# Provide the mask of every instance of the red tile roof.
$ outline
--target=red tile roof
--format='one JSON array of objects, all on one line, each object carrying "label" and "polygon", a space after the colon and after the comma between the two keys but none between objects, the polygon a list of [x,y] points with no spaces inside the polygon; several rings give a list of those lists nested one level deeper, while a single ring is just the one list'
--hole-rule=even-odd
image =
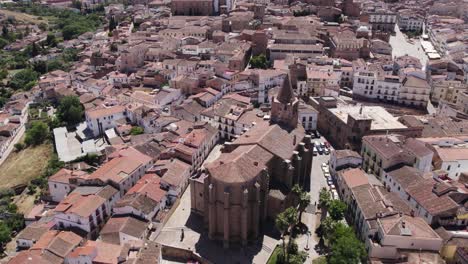
[{"label": "red tile roof", "polygon": [[166,191],[160,188],[160,185],[161,177],[155,174],[146,174],[128,191],[128,195],[135,193],[145,194],[150,198],[155,201],[159,203],[164,196],[166,195]]},{"label": "red tile roof", "polygon": [[107,201],[103,198],[96,195],[81,195],[78,193],[72,193],[67,196],[64,200],[59,203],[55,209],[55,212],[61,212],[66,214],[70,213],[71,214],[75,214],[82,217],[88,217],[94,213],[94,212]]}]

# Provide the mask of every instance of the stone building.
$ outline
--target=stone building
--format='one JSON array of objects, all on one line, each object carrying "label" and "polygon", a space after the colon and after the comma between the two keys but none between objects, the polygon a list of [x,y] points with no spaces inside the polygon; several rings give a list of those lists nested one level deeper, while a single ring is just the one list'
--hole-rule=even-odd
[{"label": "stone building", "polygon": [[343,149],[347,148],[355,150],[360,150],[361,146],[362,137],[368,135],[384,135],[388,133],[396,133],[404,135],[408,137],[420,137],[422,129],[420,127],[410,128],[400,122],[383,108],[379,106],[370,106],[354,105],[348,104],[338,98],[328,96],[324,96],[317,99],[313,98],[309,102],[313,107],[319,111],[317,127],[321,134],[327,135],[327,139],[338,149]]},{"label": "stone building", "polygon": [[288,75],[284,80],[282,89],[280,89],[277,97],[272,99],[271,118],[273,122],[280,124],[284,124],[290,127],[296,127],[298,120],[298,115],[299,101],[294,95],[294,93],[291,87]]},{"label": "stone building", "polygon": [[171,3],[171,10],[172,14],[177,15],[202,16],[207,16],[214,15],[214,0],[173,0]]},{"label": "stone building", "polygon": [[[225,144],[219,158],[205,166],[205,170],[191,179],[191,206],[192,212],[202,215],[210,239],[222,240],[225,248],[235,244],[245,245],[250,241],[257,239],[262,232],[261,227],[267,218],[273,218],[294,202],[290,191],[294,184],[307,185],[310,177],[312,157],[311,149],[312,145],[311,137],[305,134],[304,130],[301,126],[297,126],[297,109],[296,104],[297,99],[290,92],[289,79],[282,88],[276,104],[283,105],[280,110],[276,110],[272,113],[272,121],[264,120],[256,125],[233,141]],[[296,115],[293,122],[287,122],[283,118],[288,115]],[[280,121],[277,125],[273,120]]]}]

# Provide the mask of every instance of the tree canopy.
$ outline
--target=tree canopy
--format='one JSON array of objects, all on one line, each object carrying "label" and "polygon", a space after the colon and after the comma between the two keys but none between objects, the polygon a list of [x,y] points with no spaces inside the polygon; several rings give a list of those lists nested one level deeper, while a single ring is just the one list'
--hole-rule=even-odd
[{"label": "tree canopy", "polygon": [[331,218],[334,220],[338,221],[343,219],[347,207],[345,203],[339,200],[331,200],[329,203],[328,208],[328,212]]},{"label": "tree canopy", "polygon": [[144,129],[142,127],[134,126],[136,127],[132,127],[130,131],[130,134],[133,135],[139,135],[144,133]]},{"label": "tree canopy", "polygon": [[18,72],[11,78],[10,83],[10,87],[16,90],[20,89],[29,90],[34,86],[38,77],[38,73],[31,69],[27,68]]},{"label": "tree canopy", "polygon": [[268,62],[266,56],[263,54],[259,54],[261,55],[253,56],[250,61],[251,68],[257,68],[264,69],[268,68]]},{"label": "tree canopy", "polygon": [[74,125],[82,121],[83,119],[84,114],[83,107],[80,102],[78,97],[76,96],[66,96],[60,100],[60,103],[57,110],[57,117],[58,117],[60,121],[64,122],[69,126]]},{"label": "tree canopy", "polygon": [[357,239],[354,233],[351,228],[351,230],[342,235],[338,237],[331,247],[331,252],[329,260],[329,264],[358,264],[366,262],[367,254],[363,243]]},{"label": "tree canopy", "polygon": [[28,145],[37,145],[41,144],[47,139],[49,130],[47,124],[46,124],[41,121],[36,121],[32,122],[31,127],[26,131],[25,142]]}]

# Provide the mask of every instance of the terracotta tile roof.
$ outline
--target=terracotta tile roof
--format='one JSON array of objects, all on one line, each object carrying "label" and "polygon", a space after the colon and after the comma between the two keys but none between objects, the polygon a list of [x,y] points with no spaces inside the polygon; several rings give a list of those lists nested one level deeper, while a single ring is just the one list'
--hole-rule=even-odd
[{"label": "terracotta tile roof", "polygon": [[267,167],[267,163],[273,158],[273,155],[258,145],[247,145],[238,147],[230,153],[223,153],[217,160],[210,163],[205,166],[211,176],[219,181],[227,183],[239,183],[250,182],[254,179],[259,176],[262,170]]},{"label": "terracotta tile roof", "polygon": [[141,237],[146,231],[147,223],[132,217],[111,217],[101,231],[100,233],[102,241],[114,244],[119,244],[120,242],[119,237],[119,233],[123,233],[137,238]]},{"label": "terracotta tile roof", "polygon": [[395,181],[399,184],[400,184],[403,189],[405,189],[414,184],[424,181],[423,173],[419,170],[413,167],[408,166],[404,166],[402,167],[388,172],[388,175]]},{"label": "terracotta tile roof", "polygon": [[100,206],[106,202],[107,200],[97,195],[82,195],[78,193],[72,193],[63,200],[58,204],[54,211],[57,212],[61,212],[66,214],[70,213],[71,214],[75,214],[81,217],[88,217],[94,213]]},{"label": "terracotta tile roof", "polygon": [[359,168],[351,168],[353,169],[349,169],[342,171],[338,173],[343,179],[348,187],[351,189],[358,186],[369,184],[369,182],[368,178],[363,170]]},{"label": "terracotta tile roof", "polygon": [[124,180],[131,174],[142,166],[149,163],[152,159],[150,157],[131,147],[129,148],[125,148],[115,152],[110,155],[111,160],[105,163],[88,177],[90,179],[99,179],[104,182],[111,181],[118,183],[122,182]]},{"label": "terracotta tile roof", "polygon": [[116,114],[125,112],[125,106],[118,105],[116,106],[115,106],[104,108],[90,110],[86,111],[86,115],[90,118],[95,119]]},{"label": "terracotta tile roof", "polygon": [[349,157],[362,158],[359,153],[356,152],[348,149],[344,149],[346,150],[334,150],[335,155],[337,159],[340,159]]},{"label": "terracotta tile roof", "polygon": [[75,171],[62,168],[56,173],[48,178],[49,181],[64,183],[68,184],[69,183],[69,179],[76,176],[77,177],[82,177],[86,175],[87,175],[87,173],[83,171]]},{"label": "terracotta tile roof", "polygon": [[418,238],[438,239],[443,240],[421,217],[414,217],[406,215],[401,215],[397,214],[395,215],[386,217],[378,219],[380,225],[385,233],[386,234],[394,236],[402,236],[401,230],[403,222],[405,226],[405,230],[410,231],[411,237]]},{"label": "terracotta tile roof", "polygon": [[438,196],[432,191],[436,183],[434,179],[427,179],[423,181],[414,184],[406,189],[407,193],[421,206],[425,209],[433,216],[447,212],[451,212],[456,211],[459,205],[456,203],[446,194]]},{"label": "terracotta tile roof", "polygon": [[190,176],[190,170],[191,166],[188,164],[176,158],[174,159],[162,160],[158,160],[152,168],[155,169],[156,173],[162,176],[162,181],[173,186],[180,186],[184,181],[189,180],[184,176]]},{"label": "terracotta tile roof", "polygon": [[274,155],[284,159],[290,159],[298,144],[303,140],[305,133],[302,127],[299,127],[289,132],[289,131],[283,129],[279,126],[270,124],[269,122],[264,121],[256,125],[233,142],[232,145],[248,145],[257,144]]},{"label": "terracotta tile roof", "polygon": [[26,228],[20,232],[17,238],[18,239],[37,241],[46,233],[50,230],[50,227],[47,225],[29,224],[31,225],[26,226]]},{"label": "terracotta tile roof", "polygon": [[72,232],[64,231],[60,231],[52,240],[50,244],[48,245],[47,250],[54,254],[63,258],[75,248],[82,242],[83,238],[77,235]]},{"label": "terracotta tile roof", "polygon": [[464,160],[468,160],[468,148],[436,148],[436,151],[442,161],[451,161]]},{"label": "terracotta tile roof", "polygon": [[122,246],[103,242],[101,241],[90,241],[90,240],[85,244],[88,246],[97,248],[97,256],[93,259],[93,263],[107,264],[111,264],[118,263],[118,259],[121,254],[122,248]]},{"label": "terracotta tile roof", "polygon": [[145,214],[149,214],[158,206],[158,202],[156,201],[144,194],[136,193],[132,193],[134,194],[127,194],[122,197],[119,201],[117,201],[114,207],[115,208],[130,207],[140,211],[144,213]]},{"label": "terracotta tile roof", "polygon": [[14,257],[7,262],[9,264],[50,264],[50,262],[41,256],[41,252],[39,251],[24,251],[20,252]]},{"label": "terracotta tile roof", "polygon": [[155,174],[145,174],[127,193],[127,194],[131,194],[136,193],[143,194],[147,196],[156,202],[160,202],[162,198],[166,195],[166,191],[161,189],[160,186],[161,177]]}]

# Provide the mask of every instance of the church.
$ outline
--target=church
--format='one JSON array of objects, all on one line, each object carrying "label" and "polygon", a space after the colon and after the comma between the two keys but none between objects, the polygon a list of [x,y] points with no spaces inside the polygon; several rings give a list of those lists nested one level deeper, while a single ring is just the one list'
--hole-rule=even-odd
[{"label": "church", "polygon": [[201,215],[210,239],[222,241],[225,248],[235,245],[245,246],[249,241],[254,241],[262,234],[261,225],[268,219],[274,220],[275,216],[294,203],[290,188],[296,184],[303,186],[310,184],[310,176],[312,164],[312,144],[311,137],[305,133],[304,129],[298,122],[298,113],[299,101],[295,96],[290,84],[289,77],[286,77],[276,97],[272,99],[271,118],[257,124],[233,141],[224,144],[221,155],[214,161],[205,165],[205,169],[191,179],[191,207],[192,213]]}]

